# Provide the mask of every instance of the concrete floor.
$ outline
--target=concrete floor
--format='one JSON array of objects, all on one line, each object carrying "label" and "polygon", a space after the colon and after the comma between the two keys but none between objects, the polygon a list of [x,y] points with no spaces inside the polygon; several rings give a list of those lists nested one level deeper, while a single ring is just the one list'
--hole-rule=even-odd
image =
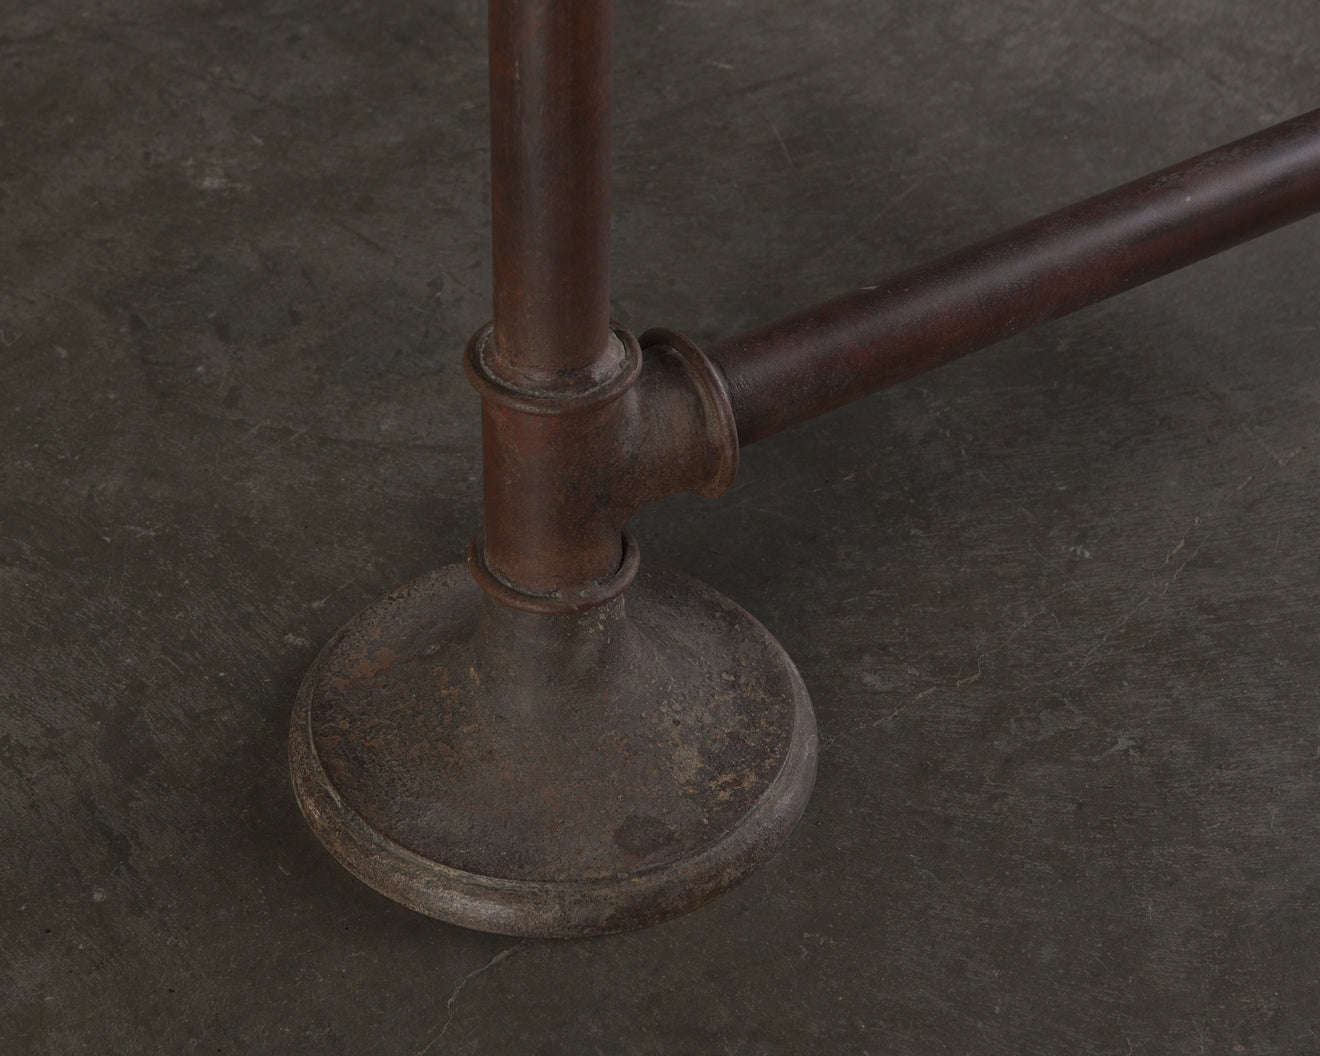
[{"label": "concrete floor", "polygon": [[[1075,1053],[1320,1053],[1320,571],[1315,514],[1320,495],[1320,222],[1314,219],[749,448],[730,496],[662,503],[635,525],[647,558],[703,578],[759,616],[799,661],[823,734],[819,782],[803,822],[779,857],[718,903],[645,932],[582,942],[520,942],[438,924],[387,902],[342,871],[308,833],[288,788],[285,741],[292,695],[320,644],[362,605],[431,567],[459,559],[480,517],[477,406],[458,363],[462,343],[490,314],[483,6],[474,0],[55,0],[4,5],[0,38],[0,1052],[33,1053]],[[619,5],[614,312],[636,331],[662,323],[713,340],[1320,104],[1320,6],[1308,0],[1021,0],[652,2]]]}]

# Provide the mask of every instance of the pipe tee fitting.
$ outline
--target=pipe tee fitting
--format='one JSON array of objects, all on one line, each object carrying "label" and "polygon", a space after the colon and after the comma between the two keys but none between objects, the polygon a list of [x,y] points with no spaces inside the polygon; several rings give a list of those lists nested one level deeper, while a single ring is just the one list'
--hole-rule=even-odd
[{"label": "pipe tee fitting", "polygon": [[468,344],[465,361],[468,377],[482,397],[485,523],[469,549],[469,568],[486,593],[515,608],[542,613],[581,612],[619,595],[630,583],[640,561],[636,544],[623,525],[645,504],[685,491],[715,497],[732,487],[738,460],[737,429],[723,377],[696,345],[670,330],[650,330],[639,341],[619,325],[611,324],[610,345],[599,359],[616,364],[612,373],[578,392],[530,391],[501,379],[492,325],[481,328]]}]

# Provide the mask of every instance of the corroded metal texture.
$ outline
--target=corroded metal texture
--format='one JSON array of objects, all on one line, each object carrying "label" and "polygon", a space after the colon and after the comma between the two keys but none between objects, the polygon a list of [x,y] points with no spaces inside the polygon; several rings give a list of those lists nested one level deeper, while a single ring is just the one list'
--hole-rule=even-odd
[{"label": "corroded metal texture", "polygon": [[740,443],[754,440],[1027,327],[1109,296],[1306,214],[1320,206],[1320,111],[1084,202],[933,263],[715,346],[709,356],[672,331],[649,331],[640,341],[608,319],[610,0],[494,0],[490,8],[495,319],[469,342],[465,369],[482,398],[485,523],[472,543],[468,563],[429,574],[368,607],[324,649],[300,690],[291,735],[292,770],[299,801],[314,830],[343,864],[376,889],[420,911],[483,930],[540,936],[587,935],[643,926],[698,906],[732,885],[780,846],[804,808],[815,773],[815,725],[807,695],[790,660],[759,623],[697,582],[643,568],[625,521],[644,504],[684,490],[714,496],[732,486]]},{"label": "corroded metal texture", "polygon": [[303,682],[291,732],[292,771],[301,806],[317,835],[348,869],[381,892],[417,910],[466,926],[517,935],[572,936],[638,928],[691,909],[717,896],[779,848],[804,808],[815,775],[816,730],[808,696],[789,658],[756,620],[705,586],[673,574],[644,569],[626,595],[580,615],[537,615],[504,606],[483,594],[459,565],[420,578],[367,608],[329,643]]},{"label": "corroded metal texture", "polygon": [[934,261],[718,343],[708,353],[726,376],[742,443],[749,443],[1026,329],[1114,295],[1320,210],[1320,109],[1053,213]]},{"label": "corroded metal texture", "polygon": [[494,275],[495,339],[499,347],[498,375],[511,389],[542,394],[581,392],[616,373],[618,348],[612,345],[609,332],[610,120],[613,0],[492,0],[489,6],[491,132],[492,240]]},{"label": "corroded metal texture", "polygon": [[619,372],[592,389],[572,395],[528,395],[502,386],[488,362],[497,355],[491,326],[479,331],[468,346],[466,362],[469,378],[482,395],[485,524],[473,547],[473,569],[484,589],[507,604],[538,612],[572,612],[602,603],[626,588],[636,561],[636,547],[626,548],[622,526],[644,504],[684,491],[706,496],[720,495],[732,485],[737,465],[736,427],[721,377],[697,348],[678,335],[659,330],[644,335],[645,349],[625,330],[615,326],[614,339],[624,351]]},{"label": "corroded metal texture", "polygon": [[408,906],[468,926],[524,935],[581,935],[639,927],[700,905],[737,881],[781,844],[805,806],[815,771],[815,730],[808,697],[789,659],[758,623],[704,586],[669,575],[639,573],[639,550],[623,524],[644,504],[684,490],[716,496],[731,487],[737,466],[736,424],[722,377],[698,348],[678,335],[654,330],[640,343],[608,319],[608,139],[611,9],[608,1],[496,0],[490,8],[495,319],[468,343],[465,370],[482,398],[484,523],[470,547],[468,569],[453,566],[416,581],[370,607],[329,644],[303,683],[291,733],[292,770],[299,803],[322,842],[357,876]]},{"label": "corroded metal texture", "polygon": [[644,357],[635,338],[608,320],[610,113],[612,17],[611,0],[494,0],[490,6],[494,320],[468,344],[467,374],[482,396],[485,523],[473,545],[473,570],[485,590],[505,603],[538,612],[572,611],[601,603],[626,588],[637,554],[625,551],[622,525],[642,505],[682,490],[715,495],[731,486],[738,450],[732,414],[721,379],[699,350],[675,336],[670,344],[655,340]]}]

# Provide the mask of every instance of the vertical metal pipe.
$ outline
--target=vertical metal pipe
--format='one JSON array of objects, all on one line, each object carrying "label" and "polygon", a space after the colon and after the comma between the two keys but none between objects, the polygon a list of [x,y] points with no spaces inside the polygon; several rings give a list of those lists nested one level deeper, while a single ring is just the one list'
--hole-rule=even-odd
[{"label": "vertical metal pipe", "polygon": [[612,31],[612,0],[492,0],[489,4],[494,288],[494,343],[486,369],[508,386],[530,394],[547,396],[580,392],[605,379],[618,369],[619,351],[609,329],[610,114]]},{"label": "vertical metal pipe", "polygon": [[592,486],[605,460],[621,409],[615,398],[634,380],[641,360],[635,341],[625,343],[611,330],[609,318],[610,132],[613,0],[489,0],[494,321],[469,347],[468,370],[483,398],[484,528],[473,559],[483,587],[508,599],[588,597],[623,567],[622,531],[599,516]]}]

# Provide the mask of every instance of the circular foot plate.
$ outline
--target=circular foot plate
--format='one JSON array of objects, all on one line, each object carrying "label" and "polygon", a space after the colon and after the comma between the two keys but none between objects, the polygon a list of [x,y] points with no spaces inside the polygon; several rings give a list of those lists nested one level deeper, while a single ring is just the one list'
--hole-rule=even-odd
[{"label": "circular foot plate", "polygon": [[644,568],[623,598],[581,615],[543,616],[511,611],[486,599],[461,565],[425,575],[370,606],[331,639],[304,680],[292,718],[291,759],[295,792],[312,829],[344,866],[375,889],[415,910],[469,927],[515,935],[568,937],[638,928],[696,908],[736,883],[779,848],[803,810],[816,772],[816,727],[805,689],[789,658],[759,622],[709,588],[688,578]]}]

